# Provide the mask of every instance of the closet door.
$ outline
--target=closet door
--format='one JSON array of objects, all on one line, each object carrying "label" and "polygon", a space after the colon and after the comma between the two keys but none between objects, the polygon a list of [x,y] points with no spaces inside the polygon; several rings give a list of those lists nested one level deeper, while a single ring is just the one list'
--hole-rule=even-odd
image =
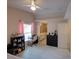
[{"label": "closet door", "polygon": [[67,27],[67,23],[62,23],[58,24],[58,28],[57,26],[58,32],[58,47],[61,48],[68,48],[68,32]]}]

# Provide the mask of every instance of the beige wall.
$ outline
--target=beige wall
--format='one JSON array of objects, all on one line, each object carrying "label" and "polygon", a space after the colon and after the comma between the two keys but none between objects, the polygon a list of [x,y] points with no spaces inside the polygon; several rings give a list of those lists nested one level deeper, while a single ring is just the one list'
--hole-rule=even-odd
[{"label": "beige wall", "polygon": [[67,23],[68,29],[67,27],[68,31],[68,47],[71,52],[71,21],[72,20],[68,19]]},{"label": "beige wall", "polygon": [[67,20],[67,25],[68,27],[67,26],[68,34],[68,47],[70,51],[71,49],[71,2],[70,2],[65,13],[64,19]]},{"label": "beige wall", "polygon": [[70,33],[71,33],[70,28],[71,28],[70,25],[70,20],[66,20],[68,21],[61,22],[59,23],[57,29],[58,27],[58,47],[61,48],[65,48],[70,49],[70,36],[71,38]]},{"label": "beige wall", "polygon": [[48,25],[48,34],[50,31],[50,33],[54,32],[57,28],[57,24],[63,20],[65,19],[62,17],[58,18],[45,19],[41,20],[43,19],[39,20],[36,21],[37,25],[37,31],[38,35],[40,30],[39,31],[40,27],[39,29],[40,23],[40,22],[44,20],[47,21]]},{"label": "beige wall", "polygon": [[[61,25],[58,30],[59,30],[59,40],[58,38],[59,42],[59,47],[65,48],[69,48],[67,49],[71,50],[71,4],[70,2],[65,13],[64,20],[64,22],[60,23]],[[63,27],[63,25],[64,23],[65,25]],[[58,24],[58,26],[59,26],[59,25]],[[63,23],[63,24],[62,24],[62,23]]]},{"label": "beige wall", "polygon": [[[71,50],[71,4],[70,2],[65,13],[64,20],[63,21],[65,22],[60,23],[61,25],[58,30],[59,30],[59,40],[58,38],[59,42],[59,47],[65,48],[69,48],[67,49]],[[64,23],[65,25],[63,27],[63,25]],[[58,26],[59,26],[59,25],[58,24]],[[61,30],[62,30],[62,31],[61,32]],[[62,23],[63,23],[63,24],[62,24]]]},{"label": "beige wall", "polygon": [[67,43],[67,38],[68,40],[67,33],[67,23],[66,22],[62,22],[57,25],[58,35],[58,47],[61,48],[68,48]]},{"label": "beige wall", "polygon": [[9,43],[10,39],[10,37],[11,33],[18,32],[18,20],[23,20],[25,24],[26,23],[31,23],[31,22],[34,18],[33,14],[28,12],[22,11],[21,10],[9,7],[7,9],[7,37],[8,35],[7,39],[7,43]]}]

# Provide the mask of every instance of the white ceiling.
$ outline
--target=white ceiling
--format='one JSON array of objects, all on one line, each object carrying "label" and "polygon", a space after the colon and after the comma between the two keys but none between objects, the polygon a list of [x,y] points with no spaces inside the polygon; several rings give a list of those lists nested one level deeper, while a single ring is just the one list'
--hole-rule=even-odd
[{"label": "white ceiling", "polygon": [[[38,4],[41,8],[42,9],[37,9],[34,13],[37,19],[42,18],[48,18],[51,17],[49,18],[54,17],[60,17],[64,16],[65,12],[70,1],[71,0],[36,0],[37,6]],[[32,12],[32,10],[30,10],[30,8],[23,5],[27,5],[31,4],[31,0],[7,0],[7,3],[9,7],[12,7],[20,9],[25,11]]]}]

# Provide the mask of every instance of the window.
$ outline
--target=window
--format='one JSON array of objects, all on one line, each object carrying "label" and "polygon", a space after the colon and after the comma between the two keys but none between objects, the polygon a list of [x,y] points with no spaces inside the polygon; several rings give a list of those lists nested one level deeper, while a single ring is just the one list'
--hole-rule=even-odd
[{"label": "window", "polygon": [[25,41],[31,40],[32,36],[31,29],[31,25],[29,24],[24,24],[24,29]]}]

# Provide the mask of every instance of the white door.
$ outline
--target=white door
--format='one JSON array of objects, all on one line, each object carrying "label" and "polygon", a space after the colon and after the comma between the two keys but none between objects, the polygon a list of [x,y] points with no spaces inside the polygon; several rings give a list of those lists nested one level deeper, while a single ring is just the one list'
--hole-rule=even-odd
[{"label": "white door", "polygon": [[66,23],[62,23],[58,24],[58,28],[57,26],[58,30],[58,47],[61,48],[68,48],[68,37],[67,32],[68,34],[67,25]]}]

